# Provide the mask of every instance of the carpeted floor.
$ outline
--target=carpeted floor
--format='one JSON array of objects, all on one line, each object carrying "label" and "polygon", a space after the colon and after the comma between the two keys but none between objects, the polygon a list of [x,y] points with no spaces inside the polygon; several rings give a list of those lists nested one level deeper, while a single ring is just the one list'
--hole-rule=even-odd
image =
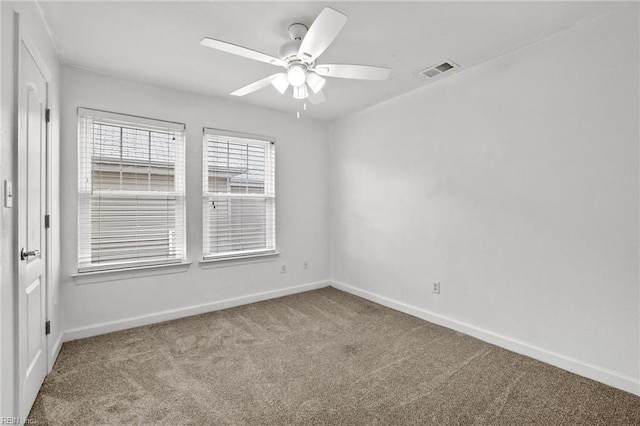
[{"label": "carpeted floor", "polygon": [[640,398],[450,330],[392,310],[328,287],[324,289],[155,325],[65,343],[52,373],[47,377],[30,415],[30,425],[131,425],[278,425],[282,424],[479,425],[640,425]]}]

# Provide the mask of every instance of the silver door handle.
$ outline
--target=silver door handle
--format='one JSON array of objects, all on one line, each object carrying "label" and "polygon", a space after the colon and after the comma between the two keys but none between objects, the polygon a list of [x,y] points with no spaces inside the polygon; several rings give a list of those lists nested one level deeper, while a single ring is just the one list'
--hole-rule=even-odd
[{"label": "silver door handle", "polygon": [[40,254],[40,250],[38,250],[26,251],[23,247],[20,252],[21,260],[25,260],[32,256],[39,256]]}]

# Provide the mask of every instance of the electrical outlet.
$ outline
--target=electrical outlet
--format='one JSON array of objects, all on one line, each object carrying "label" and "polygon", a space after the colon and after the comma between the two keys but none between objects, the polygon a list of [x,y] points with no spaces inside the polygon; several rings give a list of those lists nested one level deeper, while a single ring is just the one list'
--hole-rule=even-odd
[{"label": "electrical outlet", "polygon": [[433,282],[432,291],[435,294],[440,294],[440,282]]},{"label": "electrical outlet", "polygon": [[286,264],[282,264],[281,267],[281,272],[282,274],[286,273]]},{"label": "electrical outlet", "polygon": [[303,265],[303,269],[306,270],[308,270],[309,264],[308,266],[308,261],[304,261]]}]

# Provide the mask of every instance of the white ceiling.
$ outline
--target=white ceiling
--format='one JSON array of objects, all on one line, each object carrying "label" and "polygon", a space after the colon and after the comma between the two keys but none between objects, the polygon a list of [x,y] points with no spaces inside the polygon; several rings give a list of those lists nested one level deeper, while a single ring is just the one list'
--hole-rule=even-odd
[{"label": "white ceiling", "polygon": [[219,96],[273,109],[294,113],[297,105],[290,95],[282,96],[271,86],[242,98],[230,97],[229,92],[282,69],[275,66],[238,57],[201,46],[198,42],[206,36],[241,45],[276,56],[278,47],[288,40],[287,28],[291,23],[300,22],[309,26],[324,6],[330,6],[348,15],[349,20],[336,40],[319,59],[318,63],[354,63],[391,67],[392,73],[390,81],[364,81],[329,79],[324,90],[327,100],[324,104],[310,106],[305,114],[322,119],[332,119],[364,108],[427,84],[437,84],[437,79],[427,82],[416,75],[419,70],[447,59],[460,65],[458,72],[577,24],[619,6],[611,2],[324,2],[179,2],[149,1],[145,2],[41,1],[41,6],[61,58],[66,64],[120,77],[203,94]]}]

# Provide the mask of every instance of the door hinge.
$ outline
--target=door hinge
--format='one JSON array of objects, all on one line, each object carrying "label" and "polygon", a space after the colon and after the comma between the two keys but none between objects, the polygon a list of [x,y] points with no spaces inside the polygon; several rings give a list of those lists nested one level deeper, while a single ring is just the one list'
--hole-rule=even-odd
[{"label": "door hinge", "polygon": [[44,224],[45,228],[50,228],[50,216],[48,213],[44,218]]},{"label": "door hinge", "polygon": [[48,108],[46,108],[45,111],[45,119],[46,123],[49,123],[50,121],[51,110]]},{"label": "door hinge", "polygon": [[48,335],[50,334],[51,330],[51,323],[48,319],[45,324],[45,334]]}]

